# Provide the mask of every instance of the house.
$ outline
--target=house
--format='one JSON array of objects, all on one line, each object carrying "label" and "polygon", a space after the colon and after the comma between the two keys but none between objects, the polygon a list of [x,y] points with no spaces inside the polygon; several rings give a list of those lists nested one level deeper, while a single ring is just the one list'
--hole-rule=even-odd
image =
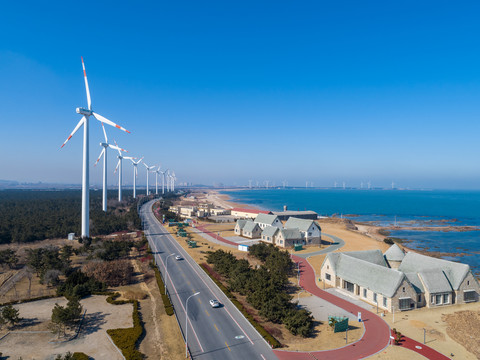
[{"label": "house", "polygon": [[401,248],[394,244],[383,254],[378,250],[336,253],[329,253],[322,264],[320,278],[327,284],[334,287],[344,289],[360,299],[389,311],[398,310],[408,310],[426,306],[430,307],[479,301],[480,286],[467,264],[463,264],[435,258],[411,252],[405,254]]},{"label": "house", "polygon": [[291,247],[295,245],[296,244],[303,244],[304,240],[300,231],[298,228],[293,228],[291,229],[279,229],[274,237],[275,244],[278,246],[283,247]]},{"label": "house", "polygon": [[254,222],[258,224],[262,230],[266,228],[268,226],[273,226],[279,228],[283,228],[283,224],[282,223],[276,215],[267,214],[259,213],[255,218]]},{"label": "house", "polygon": [[210,215],[216,216],[225,215],[230,215],[230,211],[229,209],[217,208],[211,208],[210,211]]},{"label": "house", "polygon": [[241,220],[237,220],[234,230],[234,233],[239,236],[241,236],[243,233],[243,229],[247,221],[248,220],[244,220],[240,219]]},{"label": "house", "polygon": [[280,212],[278,212],[274,211],[273,214],[278,216],[278,218],[282,221],[286,221],[291,217],[293,217],[303,219],[307,219],[314,220],[318,219],[318,215],[316,212],[312,211],[290,211],[285,209],[284,211]]},{"label": "house", "polygon": [[250,220],[248,222],[247,220],[242,230],[242,236],[252,239],[254,238],[256,239],[261,237],[262,230],[261,229],[258,224]]},{"label": "house", "polygon": [[263,230],[261,234],[261,240],[269,243],[273,243],[274,244],[275,242],[274,238],[276,234],[279,230],[279,228],[274,226],[266,226]]},{"label": "house", "polygon": [[480,286],[477,280],[472,273],[469,265],[435,258],[411,252],[407,252],[398,269],[403,272],[410,275],[417,282],[419,290],[424,294],[423,303],[428,307],[452,304],[461,304],[470,302],[479,301]]},{"label": "house", "polygon": [[237,218],[250,219],[255,219],[258,214],[271,214],[271,212],[269,211],[258,210],[252,209],[238,208],[234,208],[232,209],[231,210],[231,215]]},{"label": "house", "polygon": [[292,229],[297,228],[300,232],[302,236],[303,245],[320,244],[321,242],[321,229],[319,225],[315,221],[311,220],[294,218],[295,217],[290,217],[287,221],[284,226],[285,229]]}]

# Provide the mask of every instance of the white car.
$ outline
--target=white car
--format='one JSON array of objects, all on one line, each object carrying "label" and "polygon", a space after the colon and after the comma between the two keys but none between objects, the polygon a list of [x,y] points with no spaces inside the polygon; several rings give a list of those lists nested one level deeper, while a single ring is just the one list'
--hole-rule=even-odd
[{"label": "white car", "polygon": [[182,260],[182,257],[180,255],[176,255],[175,258],[177,261]]},{"label": "white car", "polygon": [[220,303],[215,299],[211,299],[209,302],[212,308],[216,308],[220,306]]}]

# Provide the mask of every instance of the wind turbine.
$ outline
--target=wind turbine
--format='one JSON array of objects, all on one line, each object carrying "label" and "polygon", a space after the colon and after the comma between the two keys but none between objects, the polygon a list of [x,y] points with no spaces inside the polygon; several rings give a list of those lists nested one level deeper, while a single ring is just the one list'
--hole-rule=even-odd
[{"label": "wind turbine", "polygon": [[171,191],[170,190],[170,170],[168,169],[166,170],[166,174],[167,180],[166,178],[167,192]]},{"label": "wind turbine", "polygon": [[142,161],[144,157],[142,156],[138,161],[134,161],[133,158],[130,158],[134,167],[133,176],[133,197],[135,200],[136,196],[136,177],[138,176],[138,172],[137,165]]},{"label": "wind turbine", "polygon": [[174,193],[175,189],[175,184],[176,178],[175,173],[173,170],[171,177],[172,185],[171,184],[171,189]]},{"label": "wind turbine", "polygon": [[156,195],[158,195],[158,174],[161,173],[160,169],[161,165],[158,165],[157,171],[156,169],[155,171],[155,175],[156,175],[155,179],[156,191]]},{"label": "wind turbine", "polygon": [[147,177],[146,192],[147,197],[149,194],[149,172],[155,168],[155,166],[148,166],[144,161],[143,165],[144,164],[147,170]]},{"label": "wind turbine", "polygon": [[102,127],[104,135],[105,142],[100,144],[103,148],[97,160],[94,165],[95,166],[97,165],[101,157],[103,156],[103,181],[102,202],[102,210],[107,213],[107,150],[109,147],[117,150],[126,152],[126,150],[122,149],[117,146],[109,144],[106,132],[102,122]]},{"label": "wind turbine", "polygon": [[[122,159],[133,159],[133,157],[124,157],[121,152],[121,151],[117,149],[118,153],[117,159],[118,158],[119,159],[116,167],[114,173],[118,170],[117,169],[119,170],[118,181],[118,201],[121,202],[122,200]],[[118,148],[118,145],[115,140],[115,144],[117,145]]]},{"label": "wind turbine", "polygon": [[87,78],[84,64],[82,56],[82,64],[88,105],[88,109],[82,108],[76,108],[76,113],[83,115],[81,119],[67,139],[61,147],[62,149],[65,145],[83,124],[84,128],[83,149],[82,181],[82,209],[81,232],[81,237],[89,237],[89,157],[89,117],[92,116],[97,120],[103,123],[106,123],[128,133],[131,132],[116,124],[102,116],[92,111],[91,100]]},{"label": "wind turbine", "polygon": [[160,172],[162,175],[162,194],[166,193],[165,192],[165,175],[167,170],[162,172],[161,170]]}]

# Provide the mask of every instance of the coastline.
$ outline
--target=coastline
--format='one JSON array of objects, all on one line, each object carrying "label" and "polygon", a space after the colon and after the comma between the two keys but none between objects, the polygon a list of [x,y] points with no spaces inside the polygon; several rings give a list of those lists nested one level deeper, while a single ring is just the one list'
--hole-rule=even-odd
[{"label": "coastline", "polygon": [[[479,227],[465,226],[459,226],[425,227],[423,228],[417,227],[379,226],[363,222],[357,222],[353,219],[341,219],[337,217],[326,218],[338,220],[335,230],[342,230],[347,227],[349,232],[364,236],[377,242],[378,248],[383,251],[386,244],[383,240],[390,237],[390,231],[399,230],[427,231],[444,232],[454,232],[479,231]],[[437,258],[460,258],[473,255],[466,251],[456,252],[440,251],[428,246],[423,246],[414,248],[407,245],[413,240],[399,238],[395,238],[395,242],[405,250]],[[221,194],[220,191],[227,191],[230,189],[224,189],[220,190],[207,190],[207,199],[217,206],[230,209],[236,207],[260,210],[272,210],[255,205],[234,202],[231,196],[227,194]],[[480,268],[472,267],[472,271],[477,278],[480,277]],[[343,239],[349,242],[349,238]],[[332,226],[331,221],[329,225]]]}]

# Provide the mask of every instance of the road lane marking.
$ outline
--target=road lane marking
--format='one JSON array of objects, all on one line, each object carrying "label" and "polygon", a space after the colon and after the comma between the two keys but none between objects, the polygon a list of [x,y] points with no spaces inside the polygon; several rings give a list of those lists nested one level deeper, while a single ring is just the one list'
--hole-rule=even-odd
[{"label": "road lane marking", "polygon": [[227,342],[225,340],[225,343],[227,347],[229,350],[230,352],[231,350]]},{"label": "road lane marking", "polygon": [[198,298],[199,303],[202,304],[202,302],[200,298]]},{"label": "road lane marking", "polygon": [[207,315],[207,316],[211,316],[210,315],[206,309],[205,311]]},{"label": "road lane marking", "polygon": [[263,360],[266,360],[264,356],[262,355],[264,354],[260,354]]},{"label": "road lane marking", "polygon": [[217,326],[216,325],[215,323],[214,326],[217,331],[218,333],[219,331],[219,330]]}]

